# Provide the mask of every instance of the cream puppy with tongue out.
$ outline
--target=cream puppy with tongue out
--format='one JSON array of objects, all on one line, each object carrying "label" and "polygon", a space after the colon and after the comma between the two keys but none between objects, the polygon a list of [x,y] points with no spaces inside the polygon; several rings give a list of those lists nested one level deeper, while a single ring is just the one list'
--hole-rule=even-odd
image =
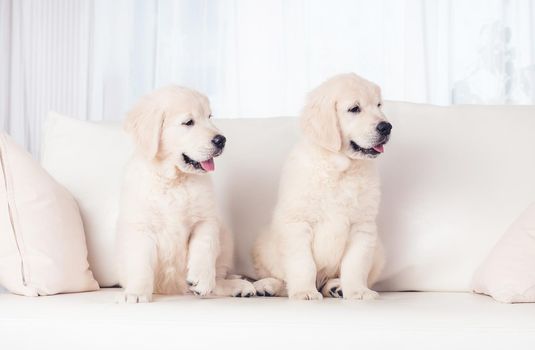
[{"label": "cream puppy with tongue out", "polygon": [[377,293],[370,288],[377,279],[383,265],[382,247],[377,233],[376,220],[380,198],[379,178],[376,169],[375,159],[383,152],[392,128],[382,111],[380,90],[378,86],[354,74],[343,74],[329,79],[310,93],[301,117],[302,139],[289,156],[282,173],[278,200],[269,229],[262,233],[255,244],[253,255],[258,281],[254,283],[258,296],[286,295],[294,299],[320,299],[324,296],[351,299],[371,299],[377,297]]},{"label": "cream puppy with tongue out", "polygon": [[212,122],[208,99],[198,92],[184,87],[170,86],[156,91],[142,98],[127,115],[125,128],[133,137],[136,147],[134,154],[126,167],[117,226],[117,258],[120,283],[124,290],[118,297],[119,302],[135,303],[152,301],[152,294],[176,294],[193,293],[201,296],[210,295],[251,297],[255,292],[253,285],[247,281],[227,276],[233,262],[233,242],[231,236],[221,222],[217,213],[211,181],[207,173],[215,170],[214,158],[222,154],[226,140]]}]

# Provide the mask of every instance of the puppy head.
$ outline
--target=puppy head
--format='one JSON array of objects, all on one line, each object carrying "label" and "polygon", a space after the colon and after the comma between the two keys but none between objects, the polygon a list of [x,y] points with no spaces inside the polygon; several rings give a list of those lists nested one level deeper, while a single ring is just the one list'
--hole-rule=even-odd
[{"label": "puppy head", "polygon": [[183,172],[199,174],[215,170],[213,158],[218,156],[222,153],[226,139],[213,124],[210,118],[211,112],[208,100],[205,96],[198,92],[187,88],[175,86],[170,86],[155,91],[142,98],[138,102],[128,114],[125,123],[125,130],[132,134],[140,151],[151,161],[164,162],[174,166]]},{"label": "puppy head", "polygon": [[375,158],[384,151],[383,145],[388,142],[392,126],[386,119],[381,109],[382,102],[380,89],[377,85],[351,73],[333,77],[323,83],[309,94],[301,119],[301,125],[305,136],[313,142],[330,151],[342,153],[353,159],[366,159]]}]

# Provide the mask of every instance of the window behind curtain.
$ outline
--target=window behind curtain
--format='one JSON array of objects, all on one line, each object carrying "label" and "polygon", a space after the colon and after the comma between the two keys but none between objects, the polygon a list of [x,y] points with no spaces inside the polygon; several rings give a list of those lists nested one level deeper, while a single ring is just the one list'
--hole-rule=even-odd
[{"label": "window behind curtain", "polygon": [[210,96],[215,117],[262,117],[276,115],[297,115],[307,90],[335,73],[353,71],[378,83],[387,99],[448,105],[462,103],[495,104],[531,104],[535,102],[535,5],[530,0],[405,0],[326,1],[316,0],[131,0],[110,1],[102,0],[3,0],[0,4],[0,71],[5,78],[0,83],[0,124],[35,154],[38,150],[41,123],[50,109],[88,120],[121,120],[128,107],[141,95],[157,87],[168,84],[183,84],[200,90]]}]

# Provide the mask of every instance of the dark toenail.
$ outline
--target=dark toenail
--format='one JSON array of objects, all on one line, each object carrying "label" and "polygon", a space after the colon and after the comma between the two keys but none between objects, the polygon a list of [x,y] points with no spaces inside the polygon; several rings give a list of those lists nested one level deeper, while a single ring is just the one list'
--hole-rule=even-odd
[{"label": "dark toenail", "polygon": [[242,296],[241,292],[236,294],[235,293],[234,297],[241,297]]},{"label": "dark toenail", "polygon": [[338,295],[341,297],[343,297],[343,292],[340,288],[338,291]]},{"label": "dark toenail", "polygon": [[257,291],[256,294],[258,296],[264,296],[264,293],[263,293],[259,291]]},{"label": "dark toenail", "polygon": [[265,296],[267,297],[271,297],[275,294],[272,294],[269,292],[265,292]]},{"label": "dark toenail", "polygon": [[332,287],[330,290],[331,293],[335,293],[336,292],[336,288],[338,287]]},{"label": "dark toenail", "polygon": [[248,293],[243,296],[246,298],[248,298],[252,296],[252,293]]}]

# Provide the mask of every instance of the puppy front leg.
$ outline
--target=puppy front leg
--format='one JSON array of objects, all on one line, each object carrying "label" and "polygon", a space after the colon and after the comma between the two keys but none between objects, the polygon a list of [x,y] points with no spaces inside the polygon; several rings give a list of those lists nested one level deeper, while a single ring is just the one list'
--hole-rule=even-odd
[{"label": "puppy front leg", "polygon": [[125,291],[117,297],[117,302],[122,303],[142,303],[151,301],[154,287],[154,271],[157,261],[156,244],[147,233],[141,232],[132,232],[124,242],[124,245],[121,250],[119,259],[120,275],[120,282]]},{"label": "puppy front leg", "polygon": [[281,244],[282,250],[282,256],[285,275],[289,298],[299,300],[313,300],[322,299],[322,295],[317,291],[316,284],[316,277],[317,271],[315,262],[312,253],[312,232],[309,224],[305,223],[295,223],[284,226],[284,237],[280,238],[285,241]]},{"label": "puppy front leg", "polygon": [[204,296],[212,292],[216,284],[216,260],[220,252],[219,230],[219,226],[216,222],[206,221],[202,221],[196,225],[189,242],[188,257],[188,265],[187,282],[190,286],[190,289],[194,294]]},{"label": "puppy front leg", "polygon": [[377,299],[378,293],[370,289],[368,285],[368,279],[373,266],[375,250],[378,242],[377,231],[375,223],[362,224],[357,227],[354,225],[351,232],[348,245],[341,264],[340,278],[344,298],[349,299]]}]

